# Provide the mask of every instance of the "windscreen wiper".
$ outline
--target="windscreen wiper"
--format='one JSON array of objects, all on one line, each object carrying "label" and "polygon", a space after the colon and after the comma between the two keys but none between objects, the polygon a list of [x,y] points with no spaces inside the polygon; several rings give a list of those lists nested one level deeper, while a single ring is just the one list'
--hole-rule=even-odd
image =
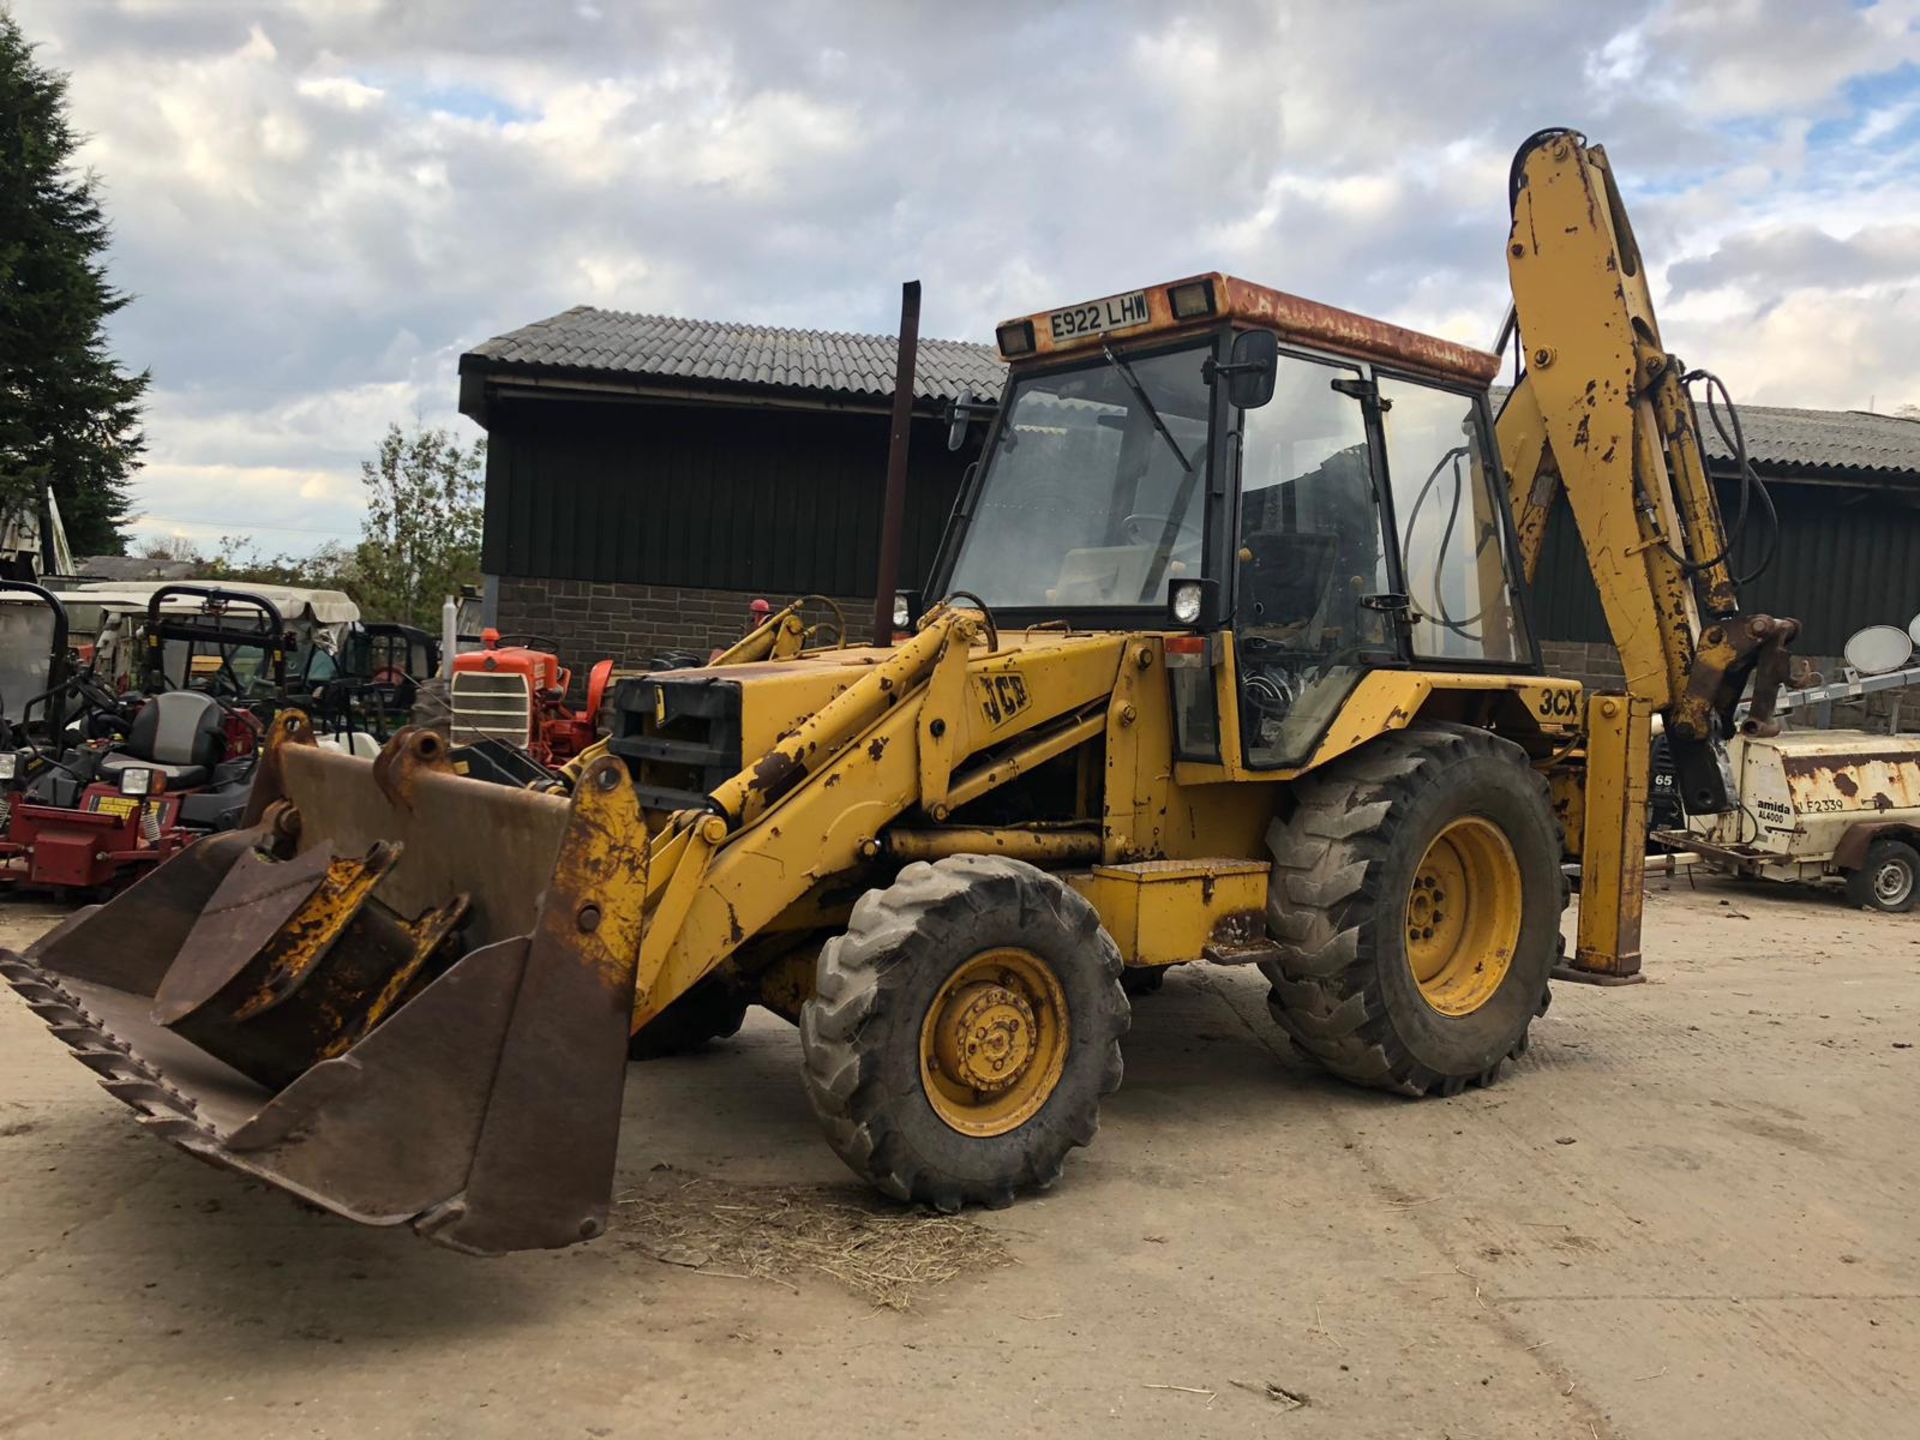
[{"label": "windscreen wiper", "polygon": [[1118,371],[1177,460],[1188,474],[1193,473],[1193,463],[1187,457],[1130,366],[1113,349],[1109,343],[1102,341],[1102,351],[1107,361]]}]

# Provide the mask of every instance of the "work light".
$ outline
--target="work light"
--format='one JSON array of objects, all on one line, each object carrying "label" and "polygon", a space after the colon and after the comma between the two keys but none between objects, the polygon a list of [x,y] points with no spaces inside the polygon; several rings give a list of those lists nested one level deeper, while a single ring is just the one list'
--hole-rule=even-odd
[{"label": "work light", "polygon": [[152,793],[153,787],[154,773],[153,769],[142,767],[131,767],[121,771],[119,786],[121,795],[133,797],[144,797]]},{"label": "work light", "polygon": [[1169,287],[1168,294],[1170,307],[1175,318],[1181,320],[1200,318],[1212,314],[1214,309],[1213,286],[1211,280],[1196,280]]},{"label": "work light", "polygon": [[18,758],[17,752],[0,752],[0,781],[9,781],[15,778],[17,772]]},{"label": "work light", "polygon": [[1174,581],[1170,591],[1170,613],[1176,623],[1190,625],[1199,621],[1202,612],[1204,595],[1204,583],[1197,580]]},{"label": "work light", "polygon": [[998,347],[1003,357],[1010,359],[1032,353],[1035,347],[1034,327],[1031,321],[1017,321],[1000,326],[997,330]]}]

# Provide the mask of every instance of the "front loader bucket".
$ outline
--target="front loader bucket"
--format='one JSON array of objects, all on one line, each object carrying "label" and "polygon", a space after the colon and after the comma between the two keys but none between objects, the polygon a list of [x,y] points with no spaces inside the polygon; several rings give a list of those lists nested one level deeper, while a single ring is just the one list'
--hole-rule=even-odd
[{"label": "front loader bucket", "polygon": [[108,904],[78,913],[22,955],[0,950],[0,975],[145,1126],[199,1158],[242,1172],[363,1224],[409,1224],[439,1242],[476,1254],[565,1245],[601,1234],[609,1206],[647,872],[645,819],[618,759],[596,761],[568,799],[459,778],[445,768],[444,743],[423,732],[402,732],[374,762],[315,747],[302,716],[278,721],[256,784],[254,828],[200,841]]}]

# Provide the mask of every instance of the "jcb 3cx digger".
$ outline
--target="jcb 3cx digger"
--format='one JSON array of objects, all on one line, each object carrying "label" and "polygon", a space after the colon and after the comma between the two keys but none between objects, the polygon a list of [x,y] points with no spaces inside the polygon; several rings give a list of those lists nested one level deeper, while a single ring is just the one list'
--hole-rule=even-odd
[{"label": "jcb 3cx digger", "polygon": [[[608,747],[581,766],[571,799],[457,777],[434,734],[402,731],[372,762],[318,748],[298,713],[280,717],[263,757],[246,830],[206,840],[105,907],[81,913],[0,970],[105,1087],[175,1144],[356,1220],[399,1224],[474,1253],[570,1244],[605,1227],[629,1041],[672,1016],[693,1034],[748,997],[799,1023],[805,1084],[832,1147],[885,1193],[950,1210],[1052,1183],[1121,1079],[1127,974],[1192,961],[1261,967],[1277,1022],[1305,1054],[1345,1079],[1409,1095],[1446,1095],[1494,1079],[1548,1003],[1550,973],[1622,981],[1637,973],[1650,714],[1662,713],[1692,813],[1728,805],[1720,743],[1751,680],[1750,726],[1767,726],[1796,624],[1740,610],[1681,365],[1662,348],[1638,254],[1602,150],[1555,130],[1534,136],[1515,159],[1508,259],[1524,373],[1495,424],[1487,396],[1498,358],[1214,273],[1016,320],[997,331],[1010,374],[980,465],[958,502],[923,606],[903,595],[891,647],[816,646],[792,606],[708,665],[627,682]],[[1565,491],[1625,663],[1625,693],[1592,695],[1540,672],[1525,585],[1557,493]],[[1577,949],[1562,962],[1563,858],[1583,868]]]}]

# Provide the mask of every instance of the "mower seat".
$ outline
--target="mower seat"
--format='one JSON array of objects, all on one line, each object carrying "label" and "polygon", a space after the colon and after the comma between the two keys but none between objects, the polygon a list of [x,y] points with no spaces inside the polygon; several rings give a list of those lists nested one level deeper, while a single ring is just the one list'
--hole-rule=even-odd
[{"label": "mower seat", "polygon": [[133,721],[124,747],[103,757],[98,768],[102,778],[113,781],[131,767],[160,770],[170,790],[205,784],[224,753],[225,742],[220,705],[208,695],[192,691],[168,691],[153,697],[140,710]]}]

